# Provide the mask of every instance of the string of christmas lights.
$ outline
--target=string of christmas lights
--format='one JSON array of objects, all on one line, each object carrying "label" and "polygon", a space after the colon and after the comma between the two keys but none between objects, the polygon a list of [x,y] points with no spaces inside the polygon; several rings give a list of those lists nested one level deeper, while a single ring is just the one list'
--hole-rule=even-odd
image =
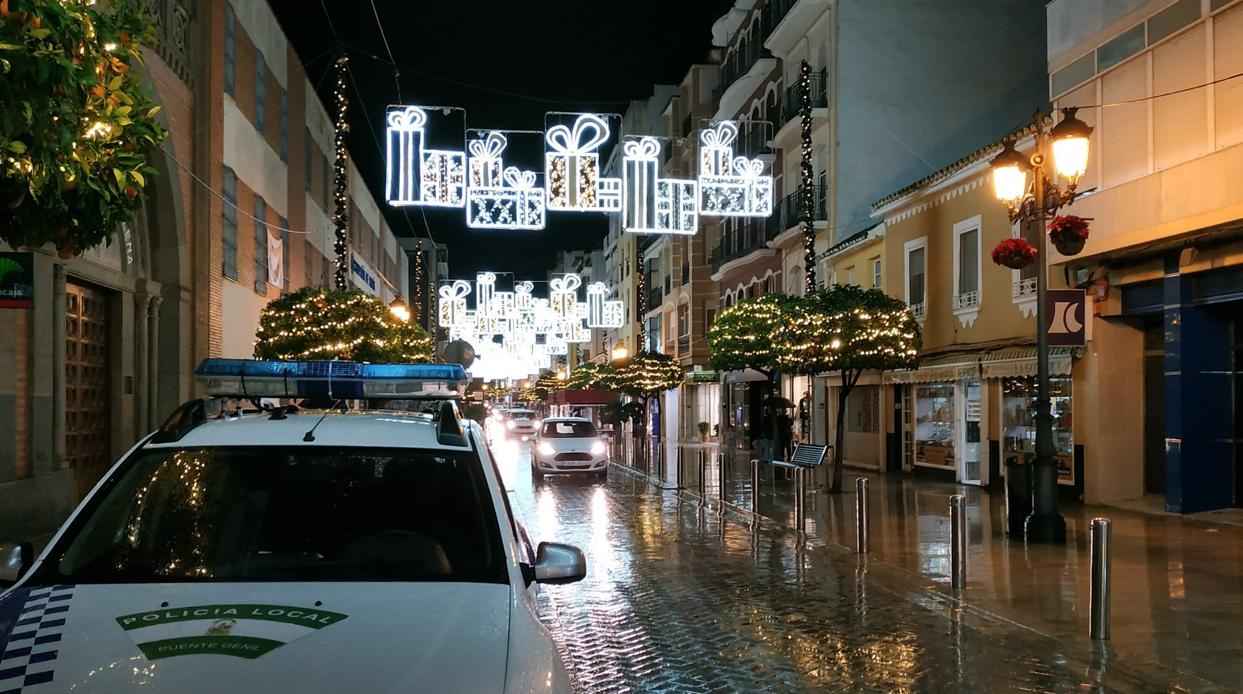
[{"label": "string of christmas lights", "polygon": [[336,108],[334,124],[334,145],[335,149],[334,172],[334,209],[333,218],[335,238],[334,243],[335,262],[334,285],[337,290],[347,289],[348,262],[347,232],[348,228],[348,153],[345,140],[349,127],[347,119],[348,105],[346,94],[346,81],[348,65],[348,55],[343,53],[336,59],[335,68],[334,101]]},{"label": "string of christmas lights", "polygon": [[813,186],[812,141],[812,99],[811,68],[808,60],[803,60],[800,65],[799,84],[801,139],[801,159],[800,166],[801,180],[800,199],[803,216],[803,231],[805,266],[805,293],[810,294],[816,290],[815,271],[815,231],[813,225],[815,197]]},{"label": "string of christmas lights", "polygon": [[254,350],[255,358],[286,360],[338,358],[349,361],[407,363],[430,363],[434,350],[433,340],[416,323],[400,321],[379,298],[357,290],[335,290],[307,287],[269,302],[261,313]]}]

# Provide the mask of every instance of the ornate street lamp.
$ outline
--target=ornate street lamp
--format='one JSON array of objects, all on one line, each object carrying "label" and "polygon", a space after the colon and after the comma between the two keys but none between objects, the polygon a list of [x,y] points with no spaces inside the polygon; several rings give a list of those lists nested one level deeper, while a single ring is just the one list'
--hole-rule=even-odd
[{"label": "ornate street lamp", "polygon": [[409,322],[411,317],[411,313],[408,306],[398,294],[395,299],[389,304],[389,308],[390,312],[394,317],[403,322]]},{"label": "ornate street lamp", "polygon": [[613,362],[617,362],[625,359],[628,355],[628,351],[625,345],[621,343],[619,343],[613,347],[611,354]]},{"label": "ornate street lamp", "polygon": [[[1028,157],[1016,151],[1014,138],[1005,140],[1002,152],[991,161],[995,196],[1007,206],[1012,222],[1035,224],[1039,230],[1038,240],[1036,316],[1037,324],[1037,395],[1034,418],[1036,426],[1036,452],[1033,508],[1025,523],[1025,535],[1028,542],[1063,543],[1067,537],[1065,520],[1058,511],[1057,490],[1057,472],[1053,451],[1046,297],[1047,286],[1046,219],[1076,199],[1076,185],[1086,172],[1092,128],[1075,117],[1076,108],[1064,108],[1059,124],[1053,125],[1051,117],[1038,113],[1031,129],[1035,139],[1035,151]],[[1065,181],[1065,187],[1060,187],[1057,180],[1046,175],[1046,159],[1050,149],[1054,171]]]}]

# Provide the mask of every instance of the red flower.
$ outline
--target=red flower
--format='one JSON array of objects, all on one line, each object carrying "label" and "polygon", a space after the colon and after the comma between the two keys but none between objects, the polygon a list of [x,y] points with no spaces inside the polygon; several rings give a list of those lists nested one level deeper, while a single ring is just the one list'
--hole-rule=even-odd
[{"label": "red flower", "polygon": [[996,264],[1016,269],[1023,269],[1038,257],[1038,250],[1023,238],[1011,238],[1002,241],[992,250],[991,257]]},{"label": "red flower", "polygon": [[1056,243],[1074,238],[1085,240],[1089,237],[1089,223],[1092,218],[1085,218],[1074,215],[1061,215],[1054,218],[1048,225],[1049,236],[1050,240]]}]

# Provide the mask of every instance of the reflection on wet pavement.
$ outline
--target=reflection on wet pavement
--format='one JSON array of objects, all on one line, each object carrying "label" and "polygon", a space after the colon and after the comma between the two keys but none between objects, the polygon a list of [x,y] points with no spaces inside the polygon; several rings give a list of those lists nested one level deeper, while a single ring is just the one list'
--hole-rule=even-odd
[{"label": "reflection on wet pavement", "polygon": [[1111,661],[1109,651],[1071,652],[1063,643],[949,600],[903,572],[831,547],[807,551],[788,534],[762,528],[755,532],[732,516],[722,517],[614,468],[607,483],[558,477],[532,486],[526,450],[507,446],[496,453],[534,540],[554,540],[579,545],[588,557],[588,577],[580,583],[545,588],[544,611],[571,672],[584,692],[641,691],[692,692],[739,691],[964,691],[1177,690],[1182,678],[1152,666]]}]

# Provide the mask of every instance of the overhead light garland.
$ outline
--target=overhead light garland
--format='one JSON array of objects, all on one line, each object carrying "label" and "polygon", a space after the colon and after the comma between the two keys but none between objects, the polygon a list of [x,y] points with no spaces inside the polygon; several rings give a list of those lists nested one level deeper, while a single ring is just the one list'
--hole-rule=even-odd
[{"label": "overhead light garland", "polygon": [[348,261],[347,233],[349,220],[348,211],[348,152],[346,146],[345,137],[349,130],[347,119],[348,105],[346,94],[346,75],[348,67],[348,56],[342,53],[337,59],[335,65],[334,103],[336,108],[334,124],[334,145],[335,149],[334,170],[334,247],[335,259],[334,286],[338,291],[347,289]]},{"label": "overhead light garland", "polygon": [[800,165],[801,181],[800,198],[803,216],[803,232],[805,267],[805,293],[810,294],[816,290],[815,271],[815,232],[813,222],[814,216],[815,194],[813,186],[812,142],[812,113],[811,68],[807,60],[803,60],[800,65],[799,84],[801,139],[801,160]]}]

